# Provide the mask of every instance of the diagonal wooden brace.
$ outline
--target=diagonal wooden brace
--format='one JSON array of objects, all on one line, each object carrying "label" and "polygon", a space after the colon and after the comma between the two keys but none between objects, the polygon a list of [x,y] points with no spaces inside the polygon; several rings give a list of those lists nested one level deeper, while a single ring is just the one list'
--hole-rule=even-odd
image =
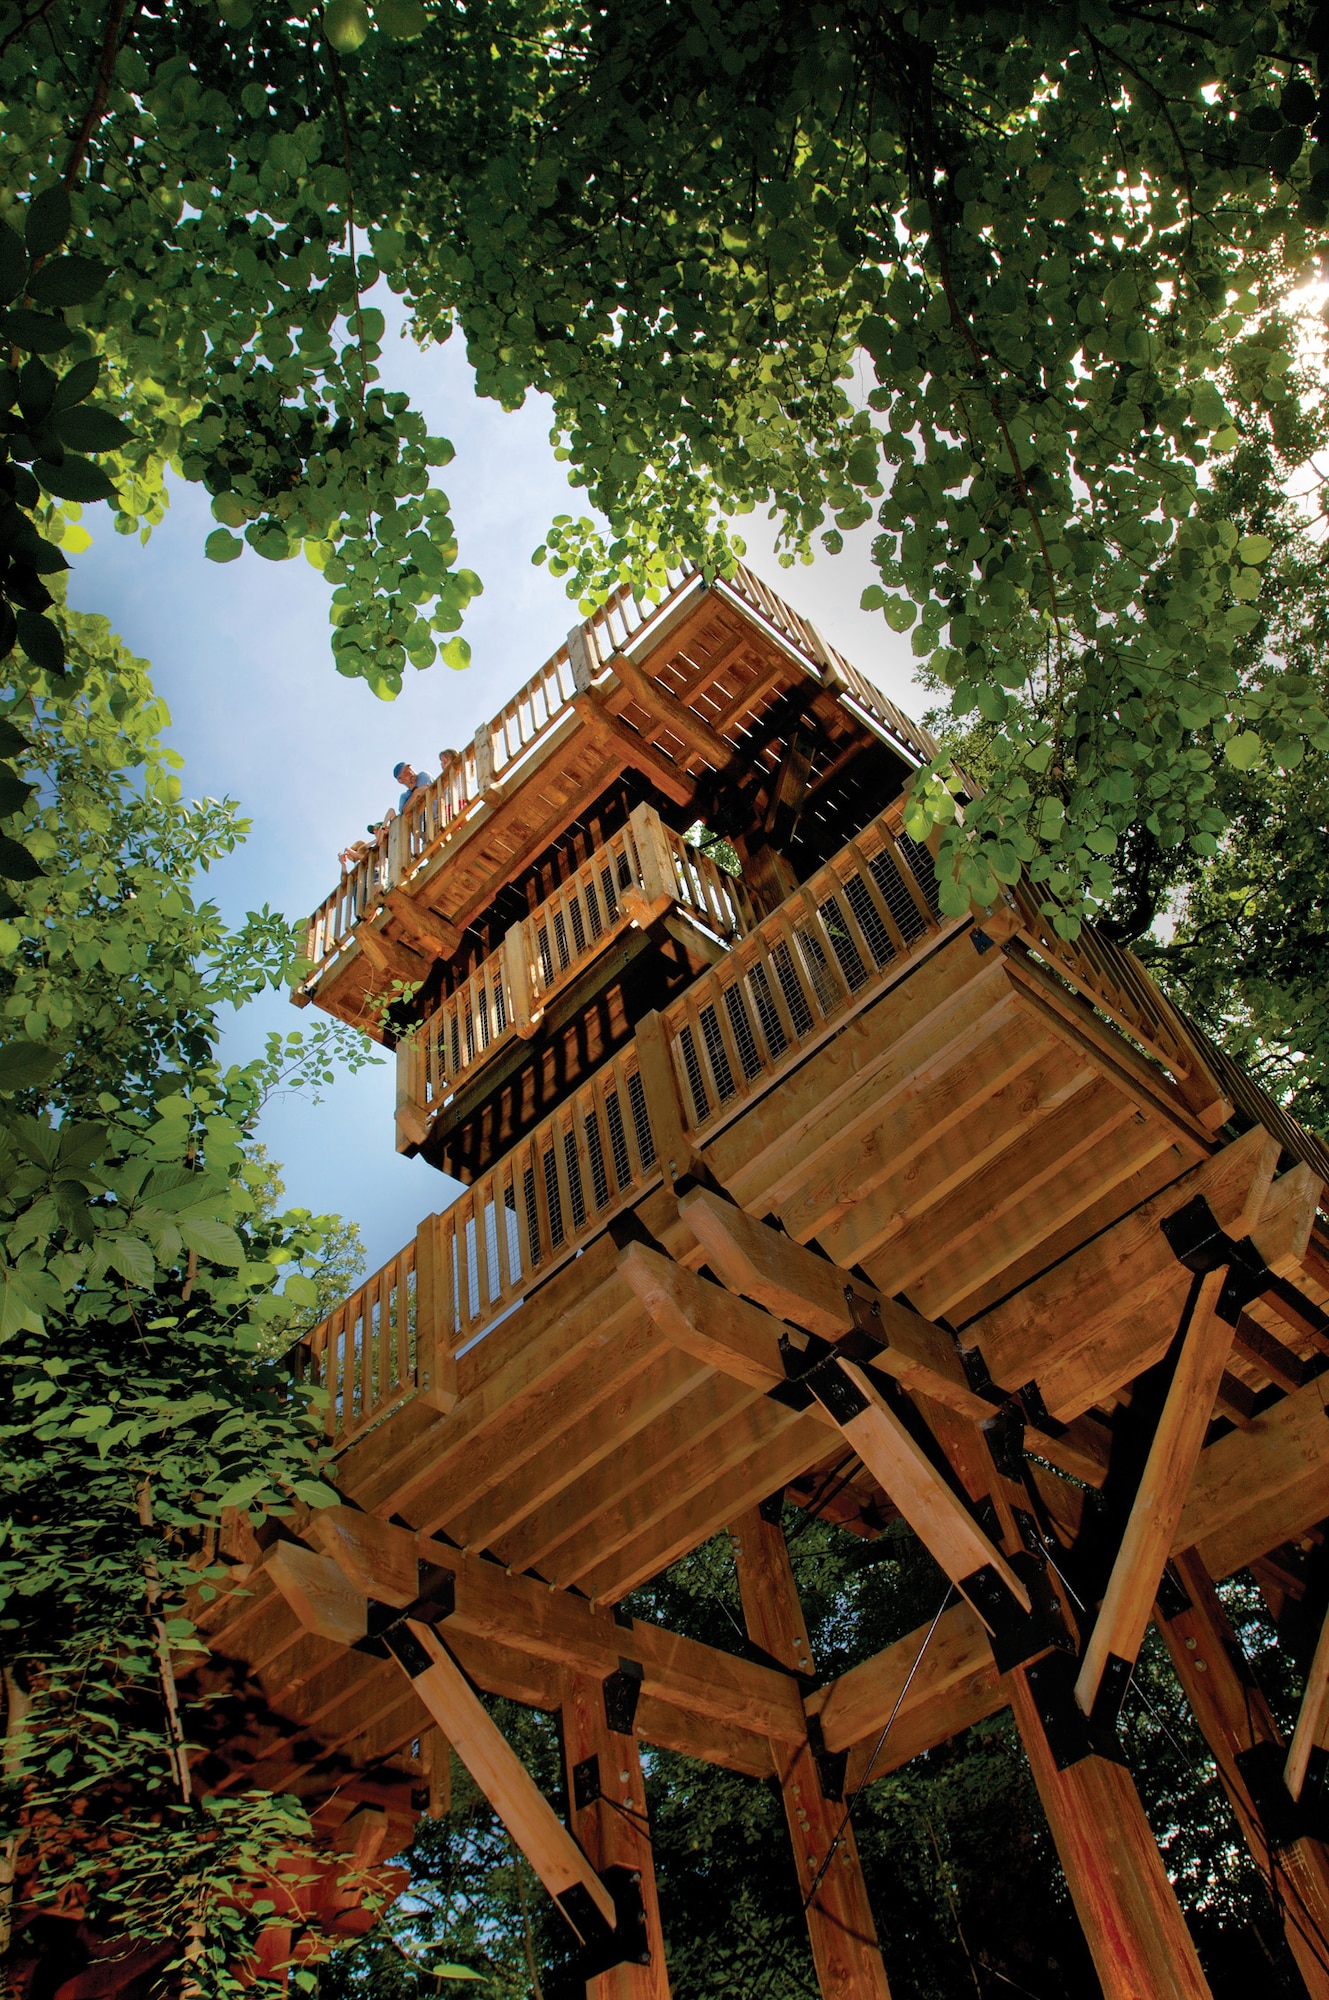
[{"label": "diagonal wooden brace", "polygon": [[818,1364],[802,1377],[917,1535],[992,1632],[999,1628],[1003,1593],[1028,1614],[1032,1604],[1025,1585],[860,1366],[834,1356]]},{"label": "diagonal wooden brace", "polygon": [[545,1799],[435,1631],[423,1622],[408,1618],[389,1628],[383,1637],[421,1701],[438,1724],[584,1945],[616,1927],[615,1905],[602,1880]]},{"label": "diagonal wooden brace", "polygon": [[1329,1614],[1327,1613],[1317,1641],[1285,1766],[1285,1783],[1293,1799],[1299,1800],[1304,1786],[1312,1752],[1325,1746],[1329,1728]]},{"label": "diagonal wooden brace", "polygon": [[1114,1717],[1143,1640],[1162,1573],[1174,1541],[1232,1343],[1234,1328],[1215,1311],[1228,1278],[1227,1264],[1208,1270],[1189,1302],[1189,1320],[1175,1370],[1075,1686],[1076,1701],[1086,1715],[1094,1714],[1101,1697],[1111,1701]]}]

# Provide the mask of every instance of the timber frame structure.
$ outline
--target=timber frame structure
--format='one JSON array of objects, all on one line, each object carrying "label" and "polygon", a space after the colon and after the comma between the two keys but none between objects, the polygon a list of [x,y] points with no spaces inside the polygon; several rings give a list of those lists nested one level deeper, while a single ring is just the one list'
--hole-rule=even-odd
[{"label": "timber frame structure", "polygon": [[[1105,1996],[1200,2000],[1209,1990],[1117,1740],[1115,1720],[1149,1620],[1157,1621],[1311,1994],[1329,2000],[1329,1857],[1317,1783],[1329,1732],[1329,1635],[1317,1647],[1294,1740],[1283,1745],[1224,1616],[1214,1582],[1252,1566],[1276,1615],[1303,1602],[1329,1504],[1329,1245],[1318,1214],[1329,1158],[1162,997],[1134,958],[1090,932],[1063,941],[1023,891],[960,920],[940,915],[929,856],[904,836],[900,794],[931,741],[744,570],[729,584],[682,574],[656,609],[611,601],[439,776],[311,918],[305,1000],[361,1024],[397,1049],[397,1143],[459,1176],[465,1190],[307,1340],[303,1366],[324,1391],[338,1506],[223,1529],[235,1589],[191,1608],[212,1649],[194,1679],[213,1695],[198,1785],[299,1792],[330,1849],[370,1867],[402,1849],[420,1812],[440,1809],[452,1746],[568,1920],[595,2000],[668,1995],[638,1745],[664,1745],[780,1786],[823,1995],[885,1998],[888,1982],[844,1804],[858,1788],[1005,1706],[1012,1708]],[[871,1537],[902,1517],[953,1583],[938,1620],[829,1681],[818,1680],[780,1523],[791,1503]],[[751,1649],[745,1658],[669,1633],[617,1609],[633,1589],[722,1530],[731,1533]],[[554,1812],[491,1719],[485,1693],[559,1712],[568,1773],[567,1813]]]}]

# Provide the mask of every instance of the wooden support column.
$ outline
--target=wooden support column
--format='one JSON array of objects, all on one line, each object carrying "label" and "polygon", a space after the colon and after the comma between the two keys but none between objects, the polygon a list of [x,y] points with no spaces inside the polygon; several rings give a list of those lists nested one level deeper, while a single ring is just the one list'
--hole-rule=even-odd
[{"label": "wooden support column", "polygon": [[1171,1571],[1181,1589],[1165,1589],[1154,1615],[1186,1698],[1214,1758],[1243,1835],[1282,1920],[1285,1935],[1312,2000],[1329,2000],[1329,1848],[1303,1831],[1303,1819],[1283,1787],[1284,1749],[1282,1738],[1198,1552],[1192,1548],[1175,1558]]},{"label": "wooden support column", "polygon": [[597,1872],[620,1867],[639,1878],[649,1962],[625,1962],[587,1981],[587,2000],[669,2000],[669,1989],[643,1777],[635,1736],[609,1727],[604,1680],[566,1668],[561,1674],[561,1717],[572,1830]]},{"label": "wooden support column", "polygon": [[[889,2000],[889,1990],[853,1834],[841,1799],[829,1797],[811,1744],[771,1743],[793,1847],[800,1893],[804,1899],[813,1957],[823,2000]],[[793,1674],[812,1674],[812,1656],[782,1527],[753,1508],[730,1527],[746,1624],[752,1641]]]},{"label": "wooden support column", "polygon": [[[1067,1882],[1106,2000],[1211,2000],[1210,1991],[1130,1773],[1125,1765],[1093,1748],[1060,1657],[1054,1655],[1030,1669],[1018,1669],[1008,1677],[1011,1703]],[[1040,1690],[1036,1701],[1030,1679]]]}]

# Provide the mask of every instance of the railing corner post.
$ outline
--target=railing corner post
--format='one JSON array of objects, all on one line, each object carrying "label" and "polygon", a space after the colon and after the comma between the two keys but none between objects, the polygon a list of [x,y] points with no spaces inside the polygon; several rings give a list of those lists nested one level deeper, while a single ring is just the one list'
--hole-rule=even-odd
[{"label": "railing corner post", "polygon": [[457,1360],[453,1351],[450,1277],[448,1247],[441,1215],[430,1215],[421,1222],[416,1233],[416,1325],[418,1386],[422,1401],[447,1414],[458,1402]]},{"label": "railing corner post", "polygon": [[634,1029],[638,1065],[655,1152],[668,1187],[694,1169],[694,1150],[687,1132],[663,1020],[659,1012],[652,1009],[637,1022]]}]

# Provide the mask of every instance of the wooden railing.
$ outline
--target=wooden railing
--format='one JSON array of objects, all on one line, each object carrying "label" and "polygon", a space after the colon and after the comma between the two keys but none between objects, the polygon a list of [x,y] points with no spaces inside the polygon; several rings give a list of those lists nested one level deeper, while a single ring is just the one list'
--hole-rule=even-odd
[{"label": "wooden railing", "polygon": [[[939,918],[931,855],[899,833],[898,809],[890,808],[660,1013],[654,1039],[637,1036],[440,1214],[420,1225],[432,1277],[419,1339],[418,1380],[446,1381],[456,1355],[549,1274],[584,1248],[620,1210],[633,1206],[662,1178],[661,1149],[676,1142],[703,1144],[880,993],[954,921]],[[353,1355],[359,1390],[334,1389],[329,1430],[340,1447],[402,1399],[397,1380],[375,1345],[395,1338],[391,1315],[363,1304],[400,1285],[408,1250],[309,1337],[309,1373],[319,1383],[349,1381],[347,1360],[329,1362],[326,1354]],[[364,1387],[386,1383],[377,1396]]]},{"label": "wooden railing", "polygon": [[653,808],[643,805],[530,915],[509,929],[502,944],[398,1046],[397,1132],[399,1149],[422,1143],[434,1112],[515,1038],[532,1035],[549,1003],[634,923],[645,926],[670,906],[687,913],[717,942],[728,944],[752,928],[752,908],[740,883],[662,822]]},{"label": "wooden railing", "polygon": [[[689,568],[670,572],[670,589],[658,606],[642,605],[626,587],[615,594],[548,660],[427,786],[421,788],[389,826],[376,849],[348,870],[308,920],[305,949],[313,977],[321,974],[350,943],[356,924],[372,914],[388,890],[402,883],[444,846],[467,834],[490,796],[526,760],[544,752],[572,717],[577,693],[612,682],[614,655],[648,642],[651,629],[666,622],[678,609],[685,594],[702,589],[699,573]],[[933,740],[748,569],[740,565],[732,578],[718,587],[765,624],[802,658],[810,672],[834,686],[913,761],[925,762],[936,752]]]},{"label": "wooden railing", "polygon": [[324,1320],[301,1345],[300,1373],[303,1380],[326,1392],[324,1426],[327,1437],[340,1442],[360,1433],[417,1390],[420,1379],[414,1239]]},{"label": "wooden railing", "polygon": [[1042,910],[1039,892],[1023,881],[1007,894],[1017,915],[1019,936],[1100,1012],[1107,1016],[1172,1076],[1183,1103],[1208,1127],[1222,1125],[1233,1109],[1193,1027],[1161,991],[1134,955],[1088,925],[1082,925],[1074,939],[1064,938]]}]

